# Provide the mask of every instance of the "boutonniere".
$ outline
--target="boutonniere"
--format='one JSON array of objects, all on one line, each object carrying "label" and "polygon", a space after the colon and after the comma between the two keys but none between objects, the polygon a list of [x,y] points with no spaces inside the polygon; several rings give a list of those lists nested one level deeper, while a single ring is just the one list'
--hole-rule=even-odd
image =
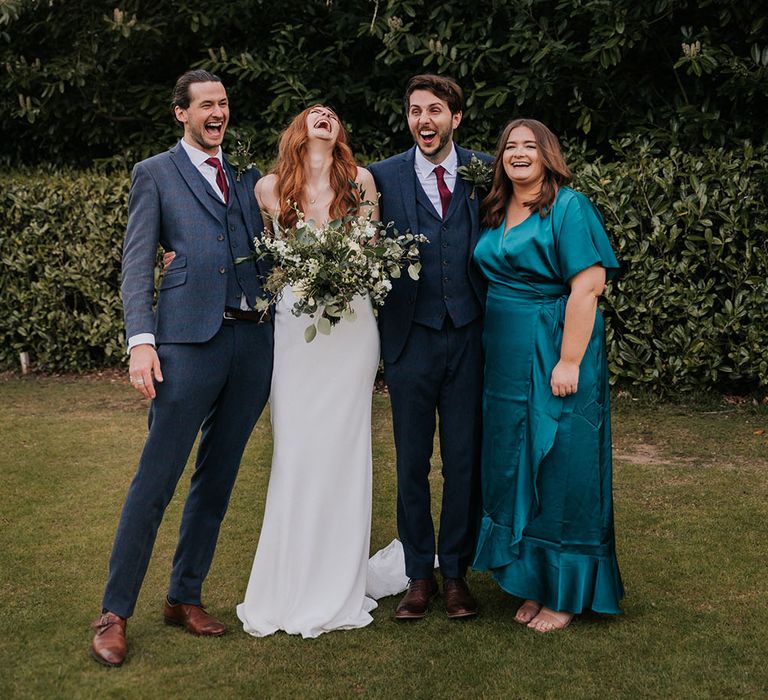
[{"label": "boutonniere", "polygon": [[239,183],[242,174],[256,165],[253,161],[251,138],[243,142],[238,140],[232,153],[228,155],[228,160],[236,172],[236,179]]},{"label": "boutonniere", "polygon": [[468,164],[457,168],[457,171],[461,176],[463,180],[472,185],[472,190],[470,194],[470,199],[474,199],[477,190],[484,191],[488,190],[491,186],[493,175],[493,169],[491,165],[481,160],[473,153]]}]

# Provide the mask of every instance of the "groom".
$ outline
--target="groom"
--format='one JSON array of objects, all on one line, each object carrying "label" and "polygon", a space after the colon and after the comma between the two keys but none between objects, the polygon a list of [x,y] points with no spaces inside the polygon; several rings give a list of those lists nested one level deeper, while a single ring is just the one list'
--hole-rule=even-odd
[{"label": "groom", "polygon": [[[173,91],[172,110],[184,130],[183,139],[171,150],[138,163],[133,170],[122,270],[122,292],[130,357],[129,374],[132,385],[151,402],[149,413],[149,431],[135,475],[127,494],[113,547],[101,615],[93,624],[92,656],[107,666],[120,666],[126,655],[126,621],[132,615],[162,517],[183,471],[197,434],[203,428],[163,611],[166,623],[178,625],[197,635],[218,636],[226,630],[201,604],[201,593],[245,445],[267,399],[272,369],[273,336],[271,323],[252,309],[261,293],[256,265],[251,262],[235,266],[234,259],[248,254],[253,236],[263,228],[252,190],[259,173],[251,170],[238,179],[222,155],[221,144],[230,118],[227,93],[218,77],[201,69],[182,74]],[[177,254],[163,276],[154,310],[154,274],[158,245]]]},{"label": "groom", "polygon": [[437,551],[443,582],[443,597],[448,618],[465,618],[477,615],[477,604],[463,580],[474,550],[479,503],[479,477],[483,367],[481,337],[486,284],[471,261],[479,230],[478,200],[456,170],[470,161],[472,153],[454,144],[453,136],[462,119],[462,90],[453,79],[434,75],[417,75],[410,79],[404,97],[407,123],[416,145],[412,149],[369,167],[380,193],[381,218],[401,232],[408,230],[427,236],[429,244],[420,246],[422,269],[418,282],[405,275],[395,282],[379,318],[385,377],[391,400],[397,458],[398,497],[397,506],[398,532],[404,547],[409,589],[395,611],[395,619],[423,619],[439,589],[434,575],[435,538],[428,477],[438,414],[443,490]]}]

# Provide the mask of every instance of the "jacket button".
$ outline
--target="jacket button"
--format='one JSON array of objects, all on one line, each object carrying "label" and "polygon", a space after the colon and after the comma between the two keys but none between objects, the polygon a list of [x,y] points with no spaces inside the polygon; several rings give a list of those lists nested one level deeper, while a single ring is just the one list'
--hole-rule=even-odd
[{"label": "jacket button", "polygon": [[232,224],[231,223],[229,227],[230,231],[234,231],[235,230],[235,226],[236,225]]},{"label": "jacket button", "polygon": [[220,274],[225,274],[226,270],[227,269],[223,266],[222,265],[219,269]]},{"label": "jacket button", "polygon": [[217,237],[218,242],[219,241],[223,241],[225,240],[225,236],[223,234],[219,234]]}]

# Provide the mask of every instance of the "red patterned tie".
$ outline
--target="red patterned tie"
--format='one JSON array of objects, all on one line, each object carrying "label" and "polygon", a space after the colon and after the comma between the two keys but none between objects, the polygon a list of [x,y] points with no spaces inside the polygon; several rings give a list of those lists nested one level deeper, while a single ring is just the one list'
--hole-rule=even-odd
[{"label": "red patterned tie", "polygon": [[214,156],[206,160],[205,163],[215,168],[216,168],[216,183],[220,190],[223,196],[224,202],[228,204],[229,192],[229,188],[225,174],[220,160]]},{"label": "red patterned tie", "polygon": [[435,173],[437,181],[437,185],[442,207],[442,217],[445,218],[449,208],[452,196],[451,192],[447,186],[444,179],[445,167],[439,165],[434,168],[433,172]]}]

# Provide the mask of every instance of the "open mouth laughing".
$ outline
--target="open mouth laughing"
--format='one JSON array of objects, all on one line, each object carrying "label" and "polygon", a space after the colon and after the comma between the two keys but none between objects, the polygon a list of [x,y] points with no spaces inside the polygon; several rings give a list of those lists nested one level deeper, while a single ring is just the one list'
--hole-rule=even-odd
[{"label": "open mouth laughing", "polygon": [[332,133],[332,125],[329,119],[324,117],[319,119],[314,123],[313,128],[316,129],[322,129],[328,131],[329,134]]},{"label": "open mouth laughing", "polygon": [[211,119],[206,121],[204,126],[205,132],[209,137],[215,138],[219,138],[223,135],[224,123],[223,119]]},{"label": "open mouth laughing", "polygon": [[429,147],[437,143],[437,133],[434,129],[425,128],[419,130],[418,134],[425,147]]}]

